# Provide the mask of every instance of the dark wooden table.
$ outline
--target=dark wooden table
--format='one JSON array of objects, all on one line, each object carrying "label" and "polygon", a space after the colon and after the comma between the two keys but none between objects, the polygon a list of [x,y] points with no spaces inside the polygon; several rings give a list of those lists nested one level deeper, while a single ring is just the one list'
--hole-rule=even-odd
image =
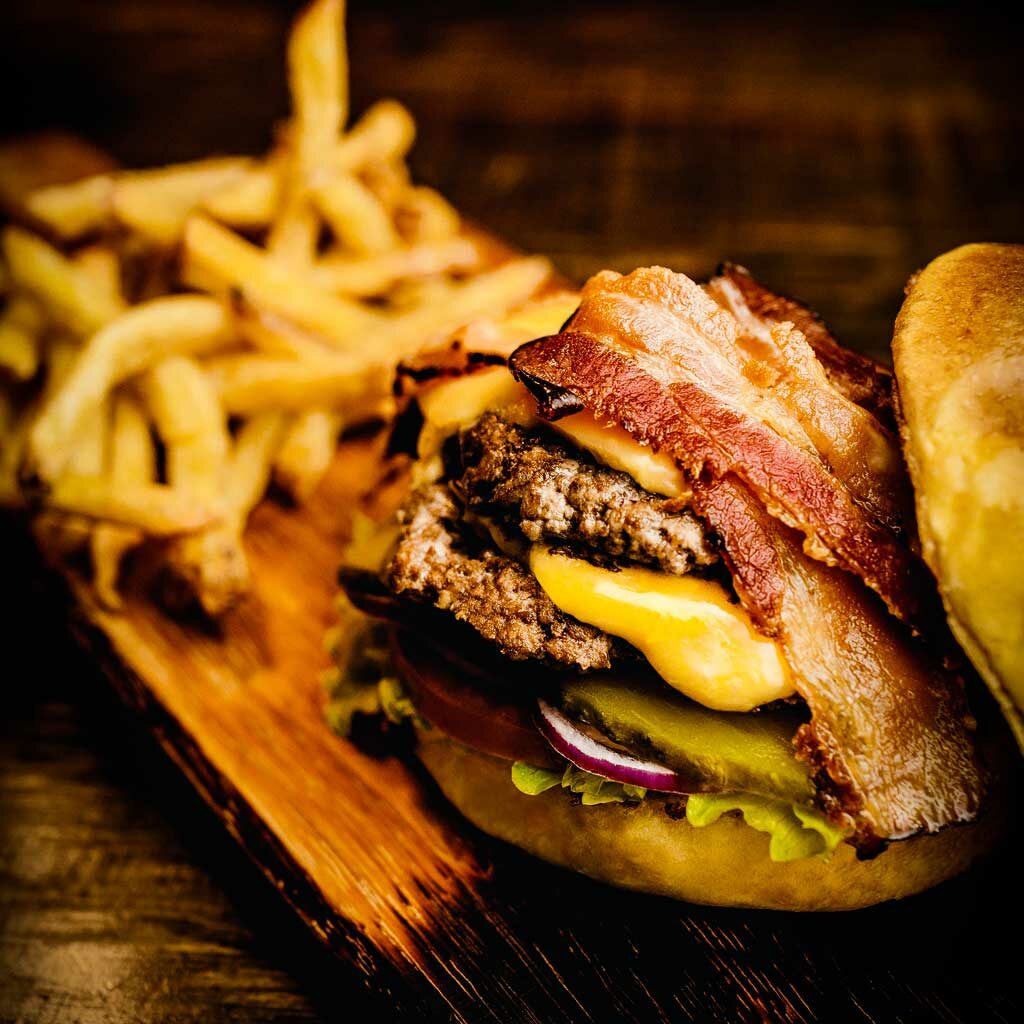
[{"label": "dark wooden table", "polygon": [[[766,12],[740,5],[361,4],[353,4],[350,34],[355,109],[389,93],[409,103],[421,128],[414,164],[420,178],[441,187],[463,211],[524,247],[549,254],[569,277],[657,262],[700,276],[725,255],[746,263],[769,283],[814,303],[849,344],[884,354],[905,278],[934,254],[967,240],[1024,241],[1024,80],[1020,31],[992,14],[940,4],[840,14],[818,5]],[[368,1019],[419,1019],[431,1006],[380,984],[369,990],[311,939],[164,757],[116,704],[96,670],[78,654],[28,553],[9,531],[2,545],[4,712],[0,723],[0,1021],[180,1021]],[[92,136],[128,164],[158,163],[220,151],[260,151],[286,106],[281,45],[293,5],[241,0],[6,1],[0,16],[3,133],[60,125]],[[661,982],[679,972],[679,1019],[1016,1020],[1022,1009],[1013,938],[1022,910],[1014,861],[1004,860],[907,904],[837,919],[748,915],[742,927],[750,946],[718,949],[716,925],[731,912],[697,914],[692,944],[671,950],[653,940],[623,955],[642,957]],[[578,1007],[598,1021],[625,1008],[642,1020],[644,993],[621,994]],[[634,905],[655,926],[664,904],[641,900]],[[523,903],[543,898],[524,882]]]}]

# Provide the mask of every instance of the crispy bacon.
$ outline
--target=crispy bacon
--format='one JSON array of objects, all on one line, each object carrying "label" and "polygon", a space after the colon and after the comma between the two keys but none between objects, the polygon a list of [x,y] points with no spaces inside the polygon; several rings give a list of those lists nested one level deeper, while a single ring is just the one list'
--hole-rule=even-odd
[{"label": "crispy bacon", "polygon": [[848,399],[869,411],[890,430],[895,430],[891,371],[864,355],[841,346],[816,312],[793,299],[773,293],[756,281],[746,268],[725,261],[705,287],[709,294],[732,313],[742,325],[756,333],[770,330],[772,324],[790,322],[804,335],[821,364],[832,386]]},{"label": "crispy bacon", "polygon": [[587,284],[580,309],[561,333],[521,347],[509,360],[515,374],[543,398],[541,415],[581,405],[623,427],[641,442],[669,452],[693,479],[695,509],[720,536],[739,596],[762,630],[779,638],[813,719],[798,735],[798,752],[818,769],[823,805],[839,820],[853,821],[858,845],[867,852],[888,840],[972,818],[983,791],[961,689],[857,577],[879,593],[892,610],[912,622],[934,595],[922,568],[900,539],[900,516],[906,485],[889,433],[829,383],[806,340],[796,329],[775,324],[766,331],[750,331],[688,279],[655,267],[623,277],[605,272]]},{"label": "crispy bacon", "polygon": [[523,382],[563,388],[598,415],[621,423],[642,442],[669,451],[692,476],[737,474],[751,486],[771,513],[804,533],[806,550],[815,558],[850,569],[879,593],[894,612],[913,623],[931,613],[933,596],[925,570],[900,540],[908,490],[893,437],[869,415],[830,386],[805,339],[793,328],[776,325],[766,341],[743,332],[735,319],[685,276],[650,267],[624,277],[605,271],[587,283],[579,310],[561,334],[525,345],[513,354],[510,365]]},{"label": "crispy bacon", "polygon": [[695,485],[694,506],[720,538],[739,598],[761,628],[780,639],[800,693],[807,702],[813,717],[796,736],[798,754],[819,769],[819,791],[826,809],[853,819],[858,844],[868,850],[880,840],[894,839],[974,818],[982,795],[981,775],[974,756],[966,706],[958,684],[852,575],[808,558],[801,548],[799,534],[768,515],[744,483],[729,475]]}]

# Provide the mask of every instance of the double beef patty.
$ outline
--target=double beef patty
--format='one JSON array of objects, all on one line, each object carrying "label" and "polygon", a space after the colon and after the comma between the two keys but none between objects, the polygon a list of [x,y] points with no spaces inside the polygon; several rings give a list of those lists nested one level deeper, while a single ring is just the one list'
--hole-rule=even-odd
[{"label": "double beef patty", "polygon": [[499,551],[466,521],[481,519],[520,541],[564,544],[602,558],[648,565],[679,576],[717,561],[699,520],[672,501],[641,490],[628,475],[593,463],[585,454],[568,449],[544,428],[528,431],[489,413],[459,437],[459,463],[448,481],[417,489],[399,516],[403,529],[395,552],[384,573],[393,593],[446,610],[495,644],[504,655],[517,661],[532,658],[582,671],[607,668],[631,655],[628,646],[595,628],[560,612],[521,562]]}]

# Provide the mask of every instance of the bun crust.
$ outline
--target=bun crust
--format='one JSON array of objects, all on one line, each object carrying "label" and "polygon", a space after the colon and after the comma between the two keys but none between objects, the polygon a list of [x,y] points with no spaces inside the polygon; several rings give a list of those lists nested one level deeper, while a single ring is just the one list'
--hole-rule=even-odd
[{"label": "bun crust", "polygon": [[1018,541],[1024,532],[1024,245],[973,244],[939,256],[912,280],[894,330],[893,353],[902,440],[916,495],[917,516],[924,558],[937,578],[952,630],[1002,707],[1024,749],[1024,549]]},{"label": "bun crust", "polygon": [[775,864],[768,856],[768,837],[746,825],[739,816],[727,815],[711,826],[697,828],[668,816],[660,799],[649,799],[632,808],[615,803],[585,807],[574,802],[559,787],[534,797],[519,793],[510,780],[510,763],[470,749],[433,729],[419,732],[418,756],[443,792],[465,817],[489,834],[513,844],[542,859],[607,883],[702,904],[800,911],[845,910],[856,909],[917,893],[960,873],[993,845],[1004,824],[1006,807],[991,800],[982,819],[972,825],[892,844],[879,858],[859,862],[853,848],[842,843],[829,862],[814,859]]}]

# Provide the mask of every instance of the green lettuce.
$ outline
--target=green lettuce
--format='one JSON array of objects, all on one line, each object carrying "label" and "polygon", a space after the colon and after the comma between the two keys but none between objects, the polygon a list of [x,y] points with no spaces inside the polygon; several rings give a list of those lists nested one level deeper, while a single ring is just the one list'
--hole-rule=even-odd
[{"label": "green lettuce", "polygon": [[564,770],[552,770],[530,765],[524,762],[515,762],[512,767],[511,775],[513,783],[519,791],[527,795],[538,795],[558,785],[581,796],[581,802],[587,806],[613,802],[637,801],[644,798],[647,792],[646,788],[611,781],[567,763]]},{"label": "green lettuce", "polygon": [[828,859],[847,833],[833,826],[822,816],[813,810],[781,801],[745,793],[690,794],[686,804],[686,820],[694,827],[703,827],[714,823],[725,813],[739,810],[748,826],[771,835],[769,853],[771,860],[781,862],[816,856]]},{"label": "green lettuce", "polygon": [[351,733],[353,717],[357,714],[373,715],[382,714],[395,725],[411,717],[424,728],[426,723],[417,713],[401,682],[393,673],[390,654],[387,624],[372,619],[350,607],[339,607],[341,626],[328,637],[327,646],[336,666],[326,674],[324,682],[328,692],[327,718],[332,730],[346,737]]}]

